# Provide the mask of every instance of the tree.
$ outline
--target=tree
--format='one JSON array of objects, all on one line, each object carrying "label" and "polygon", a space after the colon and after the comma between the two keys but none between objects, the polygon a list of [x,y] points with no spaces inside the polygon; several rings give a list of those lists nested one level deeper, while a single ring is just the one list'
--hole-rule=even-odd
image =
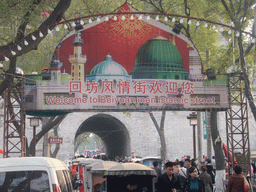
[{"label": "tree", "polygon": [[[30,23],[32,27],[34,24],[33,22],[34,16],[40,12],[39,6],[44,5],[43,7],[50,4],[43,4],[40,0],[18,1],[11,1],[5,0],[2,7],[5,11],[1,13],[5,14],[6,9],[13,14],[17,14],[15,11],[19,10],[19,8],[24,7],[21,11],[22,16],[17,19],[17,16],[11,15],[7,18],[12,18],[13,23],[15,23],[15,17],[17,20],[18,25],[15,25],[13,30],[14,34],[9,40],[11,42],[7,42],[7,45],[0,46],[0,55],[4,55],[10,59],[10,64],[7,73],[15,74],[17,57],[33,50],[36,50],[39,44],[45,37],[47,33],[48,25],[50,29],[53,29],[54,25],[61,21],[65,12],[70,6],[71,0],[63,0],[59,1],[54,9],[49,16],[37,29],[41,31],[44,35],[43,37],[39,37],[39,34],[33,34],[36,36],[36,40],[33,40],[31,36],[26,39],[30,46],[26,46],[23,42],[20,45],[22,49],[21,51],[17,51],[18,47],[13,47],[17,43],[24,38],[27,31],[27,27]],[[3,92],[13,80],[13,76],[7,74],[6,77],[3,81],[0,86],[0,96]],[[15,55],[11,54],[10,49],[12,49],[16,53]],[[0,57],[0,61],[4,61],[4,57]],[[55,0],[51,2],[56,2]],[[9,30],[9,28],[6,29]]]},{"label": "tree", "polygon": [[[66,116],[67,115],[58,115],[60,116],[56,116],[48,118],[43,118],[43,122],[44,122],[42,126],[42,130],[37,134],[36,135],[36,143],[50,130],[53,128],[58,128],[58,127],[62,121],[63,121]],[[33,138],[30,143],[30,145],[29,146],[27,142],[27,149],[26,154],[27,156],[33,152],[34,148],[33,141],[34,143],[34,138]],[[56,145],[56,148],[53,153],[56,157],[56,155],[58,151],[58,147]],[[57,134],[56,131],[58,130],[54,130],[55,134]]]},{"label": "tree", "polygon": [[165,161],[167,158],[166,144],[164,130],[164,126],[166,111],[163,110],[162,113],[161,117],[160,126],[157,122],[152,112],[149,112],[149,115],[151,118],[159,135],[161,144],[161,159]]}]

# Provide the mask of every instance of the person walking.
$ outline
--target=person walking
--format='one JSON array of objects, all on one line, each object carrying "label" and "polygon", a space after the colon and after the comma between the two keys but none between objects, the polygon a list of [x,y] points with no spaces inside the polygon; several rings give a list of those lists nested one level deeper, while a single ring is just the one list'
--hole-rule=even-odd
[{"label": "person walking", "polygon": [[165,165],[165,173],[160,176],[157,181],[155,187],[156,185],[156,188],[157,192],[182,192],[181,183],[177,175],[174,175],[174,163],[172,162],[167,162]]},{"label": "person walking", "polygon": [[196,167],[193,166],[188,169],[188,171],[189,175],[185,182],[184,187],[184,192],[205,192],[204,181],[200,179],[198,175],[198,171]]},{"label": "person walking", "polygon": [[187,168],[184,167],[184,161],[180,161],[179,164],[180,162],[180,175],[181,175],[186,178],[187,176]]},{"label": "person walking", "polygon": [[161,176],[162,173],[161,170],[158,165],[159,165],[159,162],[157,161],[153,161],[153,169],[156,171],[157,175],[157,176]]},{"label": "person walking", "polygon": [[207,173],[211,176],[212,180],[213,185],[215,182],[215,174],[213,170],[213,166],[210,159],[207,159],[206,161],[207,165],[206,163]]},{"label": "person walking", "polygon": [[242,174],[242,168],[238,165],[236,165],[233,169],[235,173],[236,174],[234,174],[230,176],[228,181],[227,188],[226,192],[243,192],[245,191],[244,188],[245,177]]},{"label": "person walking", "polygon": [[199,176],[200,179],[204,181],[205,191],[206,192],[212,192],[213,190],[213,186],[211,176],[207,173],[207,169],[205,165],[202,165],[200,171],[201,169],[201,174]]},{"label": "person walking", "polygon": [[186,178],[179,173],[181,173],[181,169],[180,164],[179,162],[174,162],[174,171],[173,169],[174,175],[176,175],[181,185],[182,191],[183,189]]}]

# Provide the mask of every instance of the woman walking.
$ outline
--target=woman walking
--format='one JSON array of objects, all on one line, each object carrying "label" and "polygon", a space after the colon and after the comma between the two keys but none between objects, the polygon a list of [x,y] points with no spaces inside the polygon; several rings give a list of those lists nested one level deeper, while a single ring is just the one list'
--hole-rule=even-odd
[{"label": "woman walking", "polygon": [[205,192],[205,189],[203,180],[200,179],[198,175],[198,171],[196,167],[193,166],[188,169],[188,171],[189,175],[186,181],[184,186],[185,192]]},{"label": "woman walking", "polygon": [[200,179],[204,181],[205,191],[206,192],[211,192],[213,191],[213,187],[212,180],[211,176],[207,173],[207,169],[205,165],[201,167],[201,171],[202,171],[200,175],[199,176]]}]

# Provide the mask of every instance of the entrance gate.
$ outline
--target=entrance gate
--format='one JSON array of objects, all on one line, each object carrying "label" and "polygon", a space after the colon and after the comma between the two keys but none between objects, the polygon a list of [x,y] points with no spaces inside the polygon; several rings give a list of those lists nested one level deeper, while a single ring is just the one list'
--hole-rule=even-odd
[{"label": "entrance gate", "polygon": [[[140,111],[146,111],[155,109],[162,110],[180,109],[199,110],[205,110],[205,108],[215,107],[223,110],[227,108],[227,106],[221,106],[222,103],[228,104],[228,102],[219,101],[222,99],[221,94],[217,94],[213,91],[221,86],[218,85],[215,87],[211,85],[212,81],[205,82],[201,87],[197,87],[197,91],[190,89],[194,86],[192,82],[187,82],[188,76],[180,77],[177,75],[172,77],[170,81],[162,79],[168,79],[166,75],[158,76],[147,82],[149,86],[142,85],[151,89],[149,95],[140,95],[140,97],[145,97],[145,103],[138,103],[138,101],[143,100],[135,95],[131,95],[131,100],[128,101],[128,105],[122,103],[122,95],[117,95],[118,101],[118,107],[115,111],[121,111],[133,109],[137,110],[136,106],[140,104]],[[133,12],[133,10],[128,10],[129,6],[126,5],[127,12],[119,12],[108,14],[103,14],[87,16],[59,23],[55,25],[66,24],[66,22],[77,21],[84,19],[89,19],[88,24],[92,23],[91,18],[96,17],[99,24],[102,20],[98,17],[103,16],[105,17],[104,25],[108,22],[116,24],[114,20],[117,19],[109,19],[109,17],[114,15],[120,17],[116,20],[121,23],[125,19],[120,19],[122,15],[126,15],[131,16],[133,23],[137,22],[142,25],[146,25],[146,32],[150,29],[159,33],[161,28],[161,35],[166,37],[151,37],[144,40],[159,40],[159,38],[164,42],[168,39],[173,39],[173,47],[176,41],[183,42],[184,46],[181,50],[188,50],[182,53],[185,59],[187,57],[186,69],[186,73],[190,73],[190,79],[200,82],[204,80],[204,76],[201,73],[202,71],[200,58],[192,42],[187,37],[176,30],[159,22],[158,24],[159,16],[158,18],[159,13],[145,13]],[[5,133],[4,140],[5,140],[4,144],[5,158],[7,154],[18,153],[14,150],[19,149],[18,151],[23,157],[25,154],[25,124],[24,101],[21,92],[19,92],[21,99],[13,103],[7,102],[17,95],[18,91],[24,91],[19,84],[15,84],[14,87],[6,91],[5,102],[6,100],[5,110],[4,129]],[[75,101],[79,101],[86,106],[90,104],[91,108],[82,107],[80,108],[90,110],[92,109],[99,110],[113,107],[111,98],[105,97],[101,98],[105,101],[111,100],[110,104],[106,103],[103,105],[97,105],[98,97],[101,96],[96,93],[95,96],[87,100],[86,93],[81,92],[81,82],[71,82],[72,84],[64,90],[65,93],[62,97],[61,92],[63,92],[63,86],[60,93],[56,91],[59,89],[55,89],[53,93],[45,89],[45,94],[38,95],[38,98],[33,99],[33,95],[26,95],[32,99],[31,106],[34,110],[46,110],[43,108],[33,108],[36,106],[48,105],[49,109],[56,108],[61,110],[66,109],[70,111],[71,106],[76,106]],[[245,99],[244,94],[242,97],[243,90],[241,89],[238,95],[243,99],[230,99],[231,104],[234,100],[234,104],[238,105],[238,111],[234,111],[233,105],[227,115],[228,149],[240,146],[242,150],[237,151],[235,150],[231,152],[239,152],[242,154],[248,154],[249,149],[248,124],[247,105],[244,104]],[[60,74],[61,62],[53,62],[52,68],[55,70],[53,74],[58,85],[59,83],[60,77],[56,75]],[[164,21],[171,17],[175,18],[176,17],[187,18],[192,20],[194,19],[206,22],[206,20],[202,19],[179,15],[168,14],[164,14]],[[86,59],[85,55],[75,54],[68,58],[72,61],[81,61],[82,65]],[[75,49],[81,51],[82,44],[81,37],[81,33],[77,29],[76,34],[77,40],[74,45],[78,47]],[[157,64],[147,66],[143,63],[140,63],[137,67],[145,66],[149,71],[150,69],[152,73],[146,78],[150,79],[151,75],[155,73],[154,69],[159,69]],[[140,77],[141,75],[135,69],[134,73],[136,78],[133,83],[144,83]],[[124,84],[119,84],[119,90],[120,94],[126,94],[127,90],[121,89]],[[229,29],[233,27],[210,21],[207,22],[229,28]],[[236,86],[235,82],[237,78],[229,79],[231,86]],[[173,70],[172,66],[163,65],[162,67],[167,71],[171,69]],[[183,97],[181,106],[172,101],[178,100]],[[16,107],[16,103],[19,103],[17,115],[15,110],[11,111],[12,107]],[[21,140],[16,144],[10,140],[18,137]],[[149,15],[157,15],[157,19],[149,21],[150,17]],[[240,140],[233,136],[236,135],[240,135],[242,139],[242,144],[240,144]],[[69,70],[75,70],[76,73],[81,67],[77,66]],[[107,87],[106,91],[110,90],[112,92],[109,88],[110,83],[104,82]],[[236,124],[235,120],[242,122],[242,126]],[[24,37],[24,40],[31,35],[35,35],[34,32]],[[142,15],[147,16],[147,19],[141,19]],[[116,30],[118,31],[112,30],[112,32],[119,33],[120,29]],[[136,43],[138,49],[143,46]],[[145,38],[145,33],[139,34],[144,38]],[[203,90],[200,88],[205,88],[202,94],[199,90]],[[154,94],[159,92],[164,93],[161,95]],[[110,60],[110,56],[108,55],[105,59]],[[74,80],[81,80],[77,77],[74,77]],[[40,30],[47,31],[47,27]],[[73,95],[80,96],[73,99]],[[63,106],[59,104],[64,100]],[[177,43],[177,48],[182,43]],[[178,87],[183,87],[183,90],[178,89]],[[60,57],[57,54],[55,60]],[[158,79],[161,79],[162,83],[159,83]],[[220,89],[218,93],[224,93]],[[9,142],[14,145],[10,147]],[[115,44],[115,48],[120,44]],[[128,58],[132,58],[130,53]],[[152,100],[147,100],[150,96]],[[103,26],[104,31],[107,27]],[[248,33],[240,30],[247,35]],[[135,41],[133,42],[138,43],[139,40]],[[113,54],[117,52],[116,48]],[[132,71],[132,65],[129,70]],[[241,110],[242,114],[238,115]],[[134,19],[134,15],[136,15],[136,19]],[[102,42],[102,46],[106,44]],[[101,87],[101,83],[99,83],[99,87]],[[159,86],[163,84],[163,88]],[[207,93],[211,91],[211,95]],[[158,104],[162,102],[162,106]],[[129,30],[130,29],[129,25],[127,25]],[[242,129],[242,132],[237,130]],[[120,24],[119,28],[123,26]],[[62,106],[64,108],[57,108]],[[17,146],[21,143],[20,147]],[[89,26],[87,30],[89,32]],[[116,36],[112,34],[112,37]],[[123,55],[122,58],[126,58]],[[223,87],[225,91],[225,85]],[[71,110],[77,110],[75,108]],[[230,127],[236,127],[234,129]],[[89,100],[91,103],[88,104]],[[177,66],[178,68],[182,66]],[[132,91],[137,91],[137,89]],[[64,103],[68,101],[69,103]]]},{"label": "entrance gate", "polygon": [[[242,167],[244,172],[248,172],[248,167],[250,164],[250,153],[249,138],[248,115],[248,109],[247,100],[245,96],[244,91],[243,81],[240,74],[232,74],[229,76],[230,96],[230,103],[231,107],[227,110],[226,115],[227,146],[228,150],[233,154],[231,158],[229,152],[227,157],[232,159],[233,165],[237,161]],[[9,86],[5,93],[4,126],[4,157],[7,158],[12,156],[12,154],[20,154],[20,156],[25,156],[26,150],[25,122],[24,99],[24,79],[22,76],[18,76],[13,84]]]}]

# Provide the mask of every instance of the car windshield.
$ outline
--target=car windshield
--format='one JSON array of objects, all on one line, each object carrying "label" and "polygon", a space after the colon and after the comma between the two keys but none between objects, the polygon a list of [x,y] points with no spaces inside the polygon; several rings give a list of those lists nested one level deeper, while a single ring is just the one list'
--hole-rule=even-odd
[{"label": "car windshield", "polygon": [[49,179],[48,175],[46,171],[15,171],[11,172],[0,172],[0,191],[3,192],[29,192],[27,191],[34,192],[50,192],[50,188]]}]

